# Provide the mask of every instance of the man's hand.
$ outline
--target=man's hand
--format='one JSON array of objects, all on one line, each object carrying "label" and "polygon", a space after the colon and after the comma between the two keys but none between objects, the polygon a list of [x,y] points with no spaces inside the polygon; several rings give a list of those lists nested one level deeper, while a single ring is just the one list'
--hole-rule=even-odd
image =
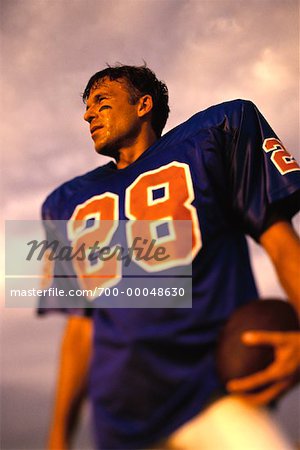
[{"label": "man's hand", "polygon": [[[263,405],[268,403],[276,398],[283,393],[296,382],[299,377],[300,367],[300,332],[247,331],[243,334],[242,339],[243,343],[247,345],[270,345],[274,347],[274,361],[264,370],[243,378],[230,380],[227,384],[227,390],[232,394],[238,395],[256,405]],[[258,393],[248,393],[246,392],[262,387]]]}]

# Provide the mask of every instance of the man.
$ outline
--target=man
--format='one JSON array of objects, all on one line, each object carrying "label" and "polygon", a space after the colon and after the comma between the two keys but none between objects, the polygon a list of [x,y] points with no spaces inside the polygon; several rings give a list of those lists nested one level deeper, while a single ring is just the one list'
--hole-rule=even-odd
[{"label": "man", "polygon": [[[94,332],[89,385],[92,404],[97,448],[107,449],[160,448],[217,448],[215,439],[226,448],[245,448],[251,436],[252,448],[282,448],[287,445],[260,409],[250,404],[264,405],[286,390],[299,364],[298,340],[295,333],[280,333],[254,332],[245,337],[248,344],[267,344],[275,347],[276,361],[264,371],[240,380],[233,380],[226,388],[247,398],[247,402],[230,395],[220,398],[221,387],[215,372],[214,347],[220,328],[234,309],[258,297],[250,266],[245,236],[249,234],[262,245],[270,256],[291,302],[300,310],[300,297],[298,287],[300,243],[289,221],[296,211],[300,185],[299,168],[252,102],[238,100],[218,105],[196,115],[161,138],[161,134],[169,113],[167,87],[146,67],[118,66],[107,68],[97,73],[89,80],[83,96],[86,106],[84,118],[89,124],[96,152],[115,158],[116,164],[112,162],[64,184],[51,194],[43,205],[43,218],[49,220],[80,220],[85,224],[82,233],[87,233],[90,219],[125,220],[189,220],[192,226],[193,278],[193,308],[122,309],[105,307],[93,309],[92,320],[79,310],[69,317],[64,340],[56,403],[49,448],[67,448],[72,413],[76,410],[85,389],[91,354],[92,321]],[[217,437],[216,416],[233,418],[232,409],[244,432],[235,443],[233,430]],[[80,234],[70,221],[68,238],[74,242]],[[258,393],[245,395],[246,391],[269,384]],[[77,265],[77,276],[85,279],[84,266]],[[262,430],[259,438],[255,435],[258,429]]]}]

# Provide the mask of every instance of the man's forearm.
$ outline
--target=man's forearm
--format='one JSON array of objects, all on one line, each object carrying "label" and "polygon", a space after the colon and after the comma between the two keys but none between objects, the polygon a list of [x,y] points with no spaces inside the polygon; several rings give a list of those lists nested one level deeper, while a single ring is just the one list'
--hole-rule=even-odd
[{"label": "man's forearm", "polygon": [[288,222],[277,222],[262,235],[260,241],[270,257],[276,270],[278,277],[290,300],[297,310],[300,316],[300,244],[300,240],[293,228]]},{"label": "man's forearm", "polygon": [[63,449],[68,447],[69,442],[80,408],[83,399],[85,394],[87,378],[89,368],[91,352],[92,330],[92,321],[85,317],[71,316],[67,322],[62,344],[54,407],[53,416],[51,425],[48,445],[49,449],[59,448]]}]

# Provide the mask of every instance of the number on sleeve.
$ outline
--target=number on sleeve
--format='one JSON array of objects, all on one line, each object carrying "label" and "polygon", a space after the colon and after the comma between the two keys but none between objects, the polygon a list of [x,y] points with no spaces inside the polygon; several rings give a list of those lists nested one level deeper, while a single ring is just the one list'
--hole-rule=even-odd
[{"label": "number on sleeve", "polygon": [[278,139],[274,138],[265,139],[263,144],[263,148],[266,153],[272,152],[271,156],[271,160],[280,173],[284,175],[293,171],[300,170],[300,168],[295,159],[286,149],[283,145]]}]

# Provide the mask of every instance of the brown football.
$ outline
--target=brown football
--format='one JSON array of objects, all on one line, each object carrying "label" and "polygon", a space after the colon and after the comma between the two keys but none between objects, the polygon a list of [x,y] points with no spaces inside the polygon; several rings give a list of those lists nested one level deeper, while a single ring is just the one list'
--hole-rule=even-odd
[{"label": "brown football", "polygon": [[274,356],[273,348],[267,345],[253,346],[244,345],[241,340],[241,336],[245,331],[250,330],[287,331],[292,331],[299,330],[299,321],[295,309],[288,302],[276,299],[265,299],[251,302],[237,309],[231,316],[225,324],[220,334],[218,342],[216,355],[217,361],[217,369],[221,381],[225,384],[231,379],[246,376],[262,370],[268,366],[273,360]]}]

